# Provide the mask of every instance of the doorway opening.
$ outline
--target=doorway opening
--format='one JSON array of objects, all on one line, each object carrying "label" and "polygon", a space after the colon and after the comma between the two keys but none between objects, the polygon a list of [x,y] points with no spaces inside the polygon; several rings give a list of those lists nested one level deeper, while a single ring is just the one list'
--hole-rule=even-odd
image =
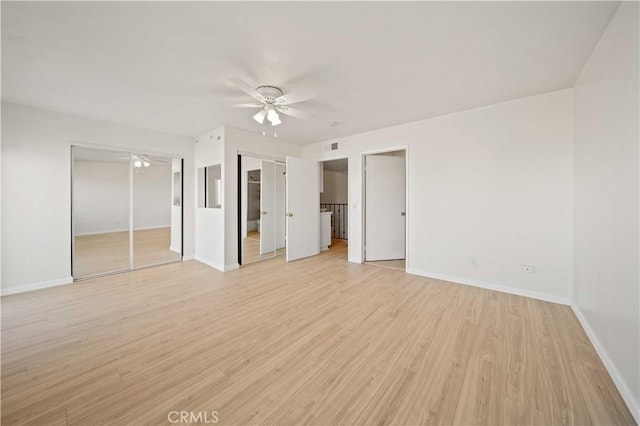
[{"label": "doorway opening", "polygon": [[364,258],[366,263],[405,271],[406,247],[406,188],[407,184],[406,163],[406,149],[392,151],[364,154],[364,237]]},{"label": "doorway opening", "polygon": [[319,183],[320,189],[320,213],[321,251],[328,250],[347,259],[349,228],[349,213],[348,186],[349,176],[348,157],[322,161],[319,168],[320,176]]}]

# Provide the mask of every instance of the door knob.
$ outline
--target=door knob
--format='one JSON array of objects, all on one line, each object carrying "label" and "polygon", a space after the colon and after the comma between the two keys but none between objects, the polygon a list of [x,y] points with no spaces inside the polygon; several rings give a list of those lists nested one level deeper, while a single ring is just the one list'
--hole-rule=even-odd
[{"label": "door knob", "polygon": [[286,216],[289,217],[293,217],[293,213],[287,213]]},{"label": "door knob", "polygon": [[401,217],[402,216],[406,216],[406,214],[403,210],[402,212],[400,212]]}]

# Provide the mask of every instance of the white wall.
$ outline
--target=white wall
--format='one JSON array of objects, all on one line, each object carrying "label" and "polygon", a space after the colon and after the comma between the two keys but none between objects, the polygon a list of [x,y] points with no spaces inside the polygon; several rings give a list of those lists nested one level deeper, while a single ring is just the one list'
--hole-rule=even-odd
[{"label": "white wall", "polygon": [[128,162],[119,162],[74,161],[73,184],[74,197],[73,195],[74,235],[84,235],[110,232],[125,231],[129,229],[130,197],[129,191],[130,185],[129,172],[130,166]]},{"label": "white wall", "polygon": [[[221,164],[222,182],[222,208],[206,208],[195,207],[195,213],[196,232],[195,239],[195,259],[219,270],[224,270],[225,250],[225,207],[226,203],[225,196],[225,174],[224,149],[225,127],[221,126],[196,138],[195,149],[195,165],[194,176],[197,176],[197,168]],[[203,184],[195,178],[195,185]],[[193,190],[199,190],[196,186]]]},{"label": "white wall", "polygon": [[323,170],[323,192],[320,193],[320,203],[325,204],[348,204],[348,191],[347,172],[339,172],[328,170]]},{"label": "white wall", "polygon": [[71,249],[70,146],[75,143],[107,146],[180,156],[185,158],[187,183],[185,198],[189,200],[185,205],[185,255],[193,254],[193,141],[188,138],[155,132],[96,120],[92,120],[3,102],[2,107],[2,196],[5,201],[2,206],[2,294],[51,285],[71,282]]},{"label": "white wall", "polygon": [[171,226],[172,186],[172,164],[156,164],[152,163],[151,167],[133,169],[133,229],[146,229]]},{"label": "white wall", "polygon": [[574,309],[585,327],[637,421],[640,421],[640,355],[639,192],[639,139],[639,45],[638,2],[623,2],[591,55],[575,85],[574,98],[575,109],[574,178],[574,211],[573,286]]},{"label": "white wall", "polygon": [[[129,191],[130,185],[129,178],[130,162],[74,161],[74,227],[75,235],[85,235],[129,230]],[[171,165],[154,165],[148,168],[134,170],[134,219],[133,226],[136,230],[171,226]]]},{"label": "white wall", "polygon": [[[304,146],[304,157],[311,159],[329,159],[349,155],[350,206],[349,211],[349,261],[362,262],[362,153],[376,150],[407,147],[408,181],[407,215],[408,235],[407,270],[412,273],[490,287],[557,301],[568,302],[570,295],[571,271],[571,179],[572,89],[507,102],[311,145]],[[324,145],[331,142],[339,142],[338,151],[324,151]],[[536,266],[536,274],[522,273],[521,265]],[[472,258],[480,259],[477,267],[472,267]]]}]

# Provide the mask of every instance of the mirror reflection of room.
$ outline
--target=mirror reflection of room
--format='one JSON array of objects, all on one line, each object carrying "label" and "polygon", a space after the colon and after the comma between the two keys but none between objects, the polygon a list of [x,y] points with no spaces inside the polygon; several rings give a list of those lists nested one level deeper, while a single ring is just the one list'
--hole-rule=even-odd
[{"label": "mirror reflection of room", "polygon": [[181,260],[182,242],[182,160],[168,157],[104,150],[73,146],[72,150],[73,164],[72,172],[73,192],[73,244],[72,271],[75,279],[123,271]]},{"label": "mirror reflection of room", "polygon": [[73,274],[75,278],[130,269],[130,199],[129,194],[131,161],[129,152],[108,151],[77,147],[73,147],[73,229],[74,233],[73,250]]},{"label": "mirror reflection of room", "polygon": [[132,177],[133,185],[133,268],[138,268],[177,261],[181,260],[180,225],[181,207],[179,199],[176,207],[175,193],[181,192],[181,188],[176,188],[176,182],[181,186],[180,171],[180,160],[168,157],[133,154],[133,173]]},{"label": "mirror reflection of room", "polygon": [[278,162],[243,155],[242,160],[241,183],[241,193],[242,219],[241,223],[242,265],[282,255],[286,253],[286,242],[285,231],[286,227],[285,204],[285,164]]},{"label": "mirror reflection of room", "polygon": [[197,169],[197,184],[198,188],[197,201],[198,208],[213,208],[218,209],[222,208],[222,189],[221,164],[211,165],[212,166],[202,167]]}]

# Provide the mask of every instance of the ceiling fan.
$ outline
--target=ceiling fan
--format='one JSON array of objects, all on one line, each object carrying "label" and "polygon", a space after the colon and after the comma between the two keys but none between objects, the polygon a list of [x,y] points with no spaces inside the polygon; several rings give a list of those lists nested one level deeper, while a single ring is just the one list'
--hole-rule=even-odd
[{"label": "ceiling fan", "polygon": [[147,155],[141,154],[132,154],[132,159],[133,167],[139,169],[143,169],[151,166],[152,165],[164,165],[169,164],[170,159],[153,158]]},{"label": "ceiling fan", "polygon": [[132,157],[133,166],[136,168],[145,168],[150,167],[151,163],[150,159],[146,156],[133,154]]},{"label": "ceiling fan", "polygon": [[235,86],[249,95],[254,98],[256,102],[239,104],[232,105],[236,107],[259,108],[261,109],[253,116],[254,120],[260,124],[265,124],[265,118],[273,127],[281,124],[279,113],[302,119],[310,119],[314,116],[289,105],[309,100],[313,98],[315,94],[309,91],[302,91],[285,94],[280,88],[267,85],[260,86],[254,88],[240,78],[230,78],[229,81]]}]

